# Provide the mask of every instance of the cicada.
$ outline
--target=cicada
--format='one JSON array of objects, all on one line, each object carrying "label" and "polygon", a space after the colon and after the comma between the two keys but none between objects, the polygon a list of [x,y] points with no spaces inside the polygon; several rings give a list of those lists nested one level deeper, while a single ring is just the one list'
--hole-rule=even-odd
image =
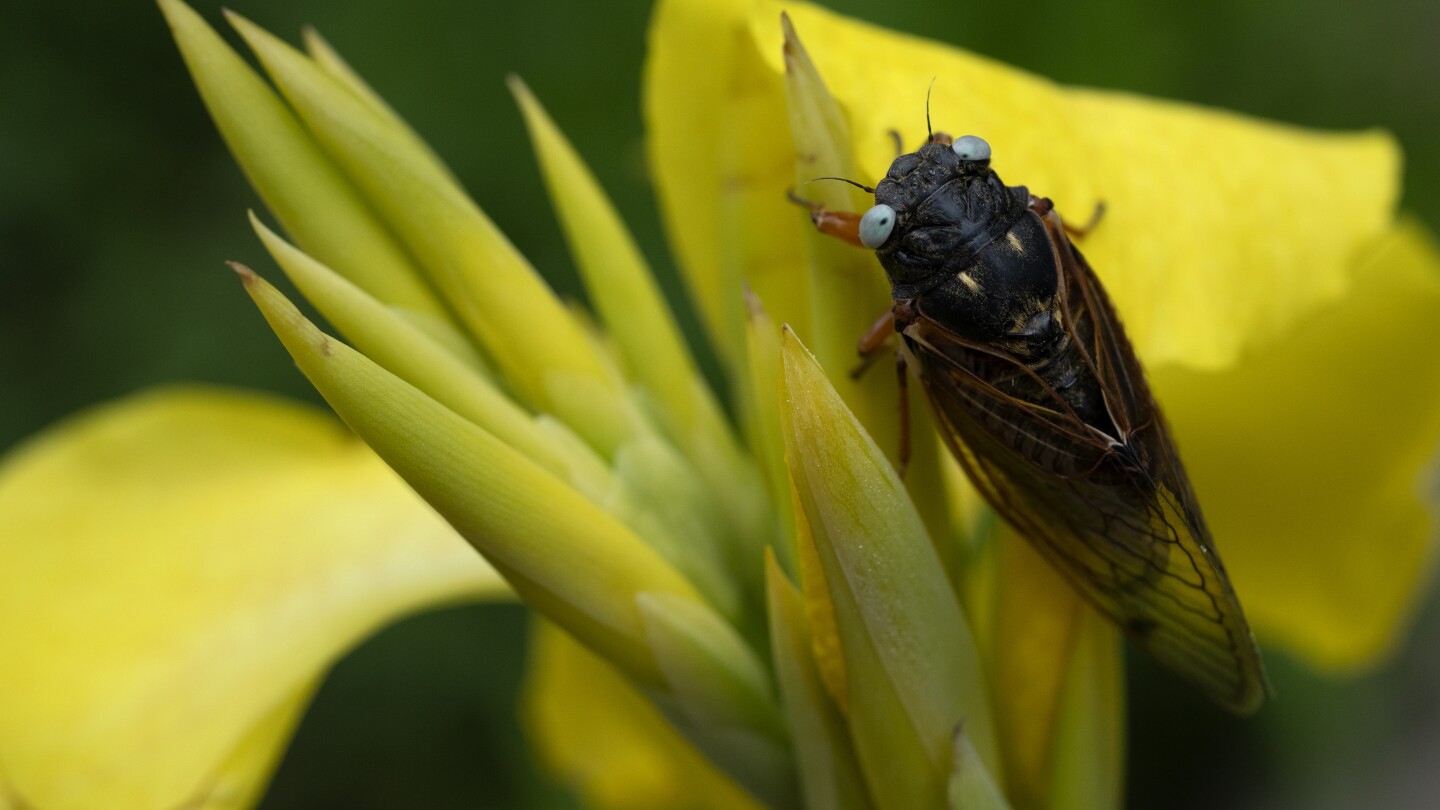
[{"label": "cicada", "polygon": [[[914,366],[948,447],[989,504],[1137,645],[1231,711],[1250,714],[1267,692],[1259,653],[1173,442],[1111,300],[1049,201],[1020,186],[1006,186],[990,166],[991,148],[981,137],[935,134],[917,152],[900,155],[873,190],[875,205],[862,215],[812,206],[812,219],[822,231],[874,250],[892,287],[893,307],[888,319],[902,342],[901,360]],[[886,322],[862,342],[861,354],[873,354],[891,332]]]}]

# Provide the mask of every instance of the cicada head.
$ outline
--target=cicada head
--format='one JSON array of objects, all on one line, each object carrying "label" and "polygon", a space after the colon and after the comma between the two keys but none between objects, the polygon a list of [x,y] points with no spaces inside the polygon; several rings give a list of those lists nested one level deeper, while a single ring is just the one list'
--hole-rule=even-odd
[{"label": "cicada head", "polygon": [[980,341],[997,340],[1026,329],[1026,323],[1048,309],[1055,296],[1057,279],[1049,245],[1038,219],[1027,215],[1028,188],[1006,186],[990,167],[990,146],[975,135],[953,140],[938,133],[916,152],[898,156],[875,190],[876,205],[860,218],[861,241],[876,251],[897,300],[923,298],[930,312],[943,318],[955,332]]}]

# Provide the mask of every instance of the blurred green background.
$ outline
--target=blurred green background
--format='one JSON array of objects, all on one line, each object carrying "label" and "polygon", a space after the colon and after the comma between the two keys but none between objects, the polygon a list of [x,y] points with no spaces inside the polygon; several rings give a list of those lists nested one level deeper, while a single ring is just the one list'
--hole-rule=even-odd
[{"label": "blurred green background", "polygon": [[[0,44],[0,450],[78,408],[169,381],[201,381],[259,388],[317,402],[221,261],[235,258],[274,271],[246,225],[244,210],[258,205],[203,112],[157,10],[146,3],[20,1],[8,4]],[[1407,148],[1405,204],[1434,228],[1440,215],[1440,4],[1280,0],[1169,4],[1124,0],[1059,5],[831,0],[829,6],[891,27],[949,41],[1059,80],[1198,102],[1327,129],[1387,126]],[[645,168],[638,93],[649,3],[536,2],[524,3],[239,0],[235,9],[292,40],[304,23],[314,23],[432,144],[515,243],[563,292],[575,293],[574,277],[503,78],[510,71],[523,76],[594,167],[678,299]],[[570,797],[535,770],[525,753],[514,710],[523,661],[525,617],[521,608],[455,608],[407,620],[385,631],[341,662],[324,686],[277,774],[264,808],[573,807]],[[1440,609],[1432,598],[1399,656],[1378,671],[1344,682],[1315,677],[1273,651],[1268,658],[1278,697],[1256,719],[1238,722],[1205,704],[1147,661],[1132,659],[1130,807],[1440,807]],[[218,4],[200,3],[197,8],[218,25]]]}]

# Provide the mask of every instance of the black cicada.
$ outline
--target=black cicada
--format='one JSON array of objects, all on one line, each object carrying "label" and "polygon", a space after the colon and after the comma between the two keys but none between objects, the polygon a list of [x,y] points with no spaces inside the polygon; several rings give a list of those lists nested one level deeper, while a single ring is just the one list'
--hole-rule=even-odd
[{"label": "black cicada", "polygon": [[[873,191],[876,205],[862,215],[813,208],[812,218],[821,230],[875,250],[893,288],[893,326],[918,374],[946,442],[986,500],[1140,647],[1235,713],[1254,712],[1267,690],[1258,651],[1145,376],[1104,288],[1072,242],[1050,201],[1004,183],[989,166],[990,146],[975,135],[953,140],[937,132],[917,152],[899,156]],[[889,323],[862,342],[862,354],[878,349],[889,332]]]}]

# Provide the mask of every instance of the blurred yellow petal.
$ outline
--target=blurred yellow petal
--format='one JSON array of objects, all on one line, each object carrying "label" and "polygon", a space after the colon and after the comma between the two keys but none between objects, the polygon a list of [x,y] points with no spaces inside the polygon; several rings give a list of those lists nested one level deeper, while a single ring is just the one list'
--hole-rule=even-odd
[{"label": "blurred yellow petal", "polygon": [[605,810],[744,810],[760,807],[744,791],[701,756],[614,667],[550,624],[538,621],[531,636],[530,660],[523,705],[523,720],[536,752],[546,767],[581,794],[588,806]]},{"label": "blurred yellow petal", "polygon": [[1124,653],[1122,637],[1106,617],[1094,610],[1085,609],[1079,618],[1067,679],[1060,699],[1059,712],[1054,733],[1048,808],[1052,810],[1098,810],[1123,807],[1125,791],[1124,777],[1126,753]]},{"label": "blurred yellow petal", "polygon": [[[935,78],[929,109],[938,130],[982,134],[994,148],[993,164],[1004,180],[1052,198],[1071,222],[1084,223],[1102,200],[1108,208],[1100,227],[1081,245],[1123,314],[1130,336],[1147,364],[1177,363],[1196,368],[1228,367],[1248,348],[1282,337],[1311,310],[1344,294],[1355,282],[1353,256],[1390,226],[1399,187],[1399,152],[1386,133],[1332,134],[1280,125],[1227,112],[1115,92],[1070,88],[949,46],[858,22],[804,3],[783,3],[826,83],[844,109],[866,183],[882,178],[896,152],[890,130],[897,129],[911,148],[922,139],[927,88]],[[755,49],[778,76],[784,68],[778,19],[781,2],[750,3]]]},{"label": "blurred yellow petal", "polygon": [[1430,569],[1433,527],[1422,499],[1433,502],[1433,485],[1423,479],[1440,437],[1440,356],[1435,353],[1435,327],[1440,321],[1440,254],[1424,229],[1408,221],[1370,249],[1347,296],[1292,326],[1286,338],[1250,356],[1233,372],[1211,373],[1164,368],[1151,375],[1158,396],[1163,400],[1207,519],[1260,642],[1284,645],[1319,665],[1346,668],[1372,661],[1395,643]]},{"label": "blurred yellow petal", "polygon": [[1009,795],[1019,807],[1044,807],[1049,792],[1052,754],[1062,692],[1068,682],[1078,626],[1083,614],[1089,610],[1073,587],[1028,542],[1006,527],[997,539],[999,564],[992,646],[987,661],[992,682],[996,684],[995,704]]},{"label": "blurred yellow petal", "polygon": [[42,434],[10,455],[0,467],[0,758],[10,791],[42,810],[175,807],[208,795],[245,796],[259,788],[319,674],[350,646],[396,616],[432,603],[508,593],[497,576],[417,495],[338,422],[313,410],[259,396],[196,388],[159,390],[88,412]]}]

